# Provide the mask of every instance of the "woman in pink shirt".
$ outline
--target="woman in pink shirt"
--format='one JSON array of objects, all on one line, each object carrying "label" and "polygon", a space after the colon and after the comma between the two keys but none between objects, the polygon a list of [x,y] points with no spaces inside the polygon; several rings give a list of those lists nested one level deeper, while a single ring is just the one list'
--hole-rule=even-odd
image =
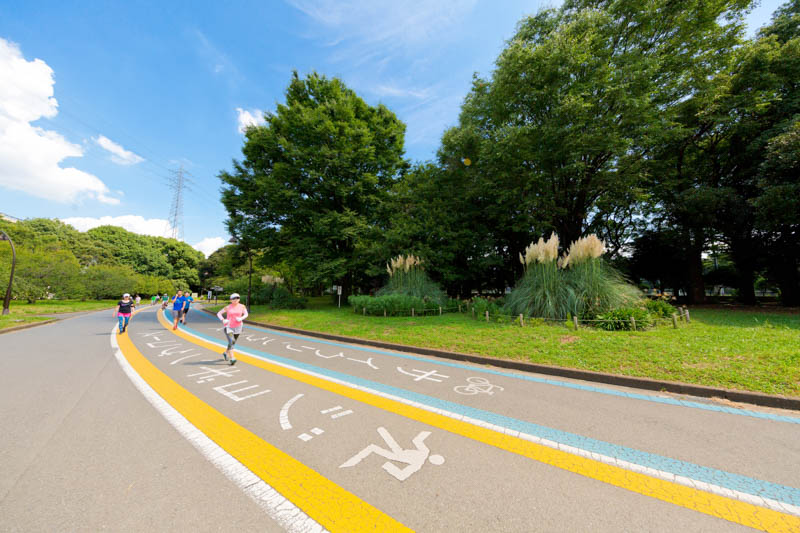
[{"label": "woman in pink shirt", "polygon": [[[222,321],[225,327],[224,331],[228,340],[228,345],[226,351],[222,354],[225,360],[230,362],[230,365],[234,365],[236,361],[233,351],[233,347],[242,331],[243,326],[243,322],[248,316],[247,308],[239,302],[240,297],[238,293],[233,293],[230,297],[231,303],[222,309],[217,313],[217,317]],[[227,315],[223,319],[223,314]]]}]

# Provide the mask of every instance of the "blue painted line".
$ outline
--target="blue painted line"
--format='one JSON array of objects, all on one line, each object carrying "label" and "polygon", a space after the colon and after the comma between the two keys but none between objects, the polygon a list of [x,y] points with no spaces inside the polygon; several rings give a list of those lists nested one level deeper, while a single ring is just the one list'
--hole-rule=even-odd
[{"label": "blue painted line", "polygon": [[[532,376],[521,375],[490,369],[484,369],[448,361],[435,361],[434,364],[477,372],[566,388],[658,403],[742,416],[787,423],[800,424],[800,418],[761,412],[725,406],[721,406],[697,402],[622,391],[603,387],[591,386]],[[410,360],[421,361],[430,363],[431,359],[426,359],[416,356],[383,351],[322,340],[317,338],[294,335],[256,326],[245,325],[246,328],[266,332],[283,337],[314,342],[322,344]]]},{"label": "blue painted line", "polygon": [[[800,506],[800,489],[773,483],[654,454],[547,427],[418,393],[275,355],[246,347],[237,347],[237,350],[252,356],[304,370],[422,404],[538,437],[632,463],[745,493]],[[221,340],[186,327],[180,327],[185,331],[219,345]]]}]

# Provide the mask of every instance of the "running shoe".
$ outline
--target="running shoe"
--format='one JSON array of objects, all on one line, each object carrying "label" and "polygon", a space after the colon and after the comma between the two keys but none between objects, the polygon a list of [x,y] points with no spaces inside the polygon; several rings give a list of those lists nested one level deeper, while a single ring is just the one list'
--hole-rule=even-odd
[{"label": "running shoe", "polygon": [[127,325],[123,327],[122,331],[123,333],[126,332],[127,326]]},{"label": "running shoe", "polygon": [[228,359],[227,352],[223,352],[222,355],[225,361],[229,360]]},{"label": "running shoe", "polygon": [[230,365],[232,366],[235,365],[235,364],[237,360],[232,358],[230,361]]}]

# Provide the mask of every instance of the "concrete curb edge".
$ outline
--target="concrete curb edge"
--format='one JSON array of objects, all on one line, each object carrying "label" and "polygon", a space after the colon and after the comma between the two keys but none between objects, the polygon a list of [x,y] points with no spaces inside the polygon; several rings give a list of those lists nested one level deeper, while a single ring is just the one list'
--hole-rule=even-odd
[{"label": "concrete curb edge", "polygon": [[[245,320],[246,324],[325,339],[404,352],[426,355],[447,359],[534,373],[646,390],[673,393],[705,398],[720,398],[735,402],[783,409],[800,410],[800,398],[791,397],[684,383],[621,375],[495,358],[399,344],[343,336]],[[204,312],[215,316],[217,314],[202,308]]]},{"label": "concrete curb edge", "polygon": [[17,326],[13,326],[9,328],[0,329],[0,334],[4,334],[22,330],[28,329],[39,326],[50,324],[62,320],[57,318],[53,318],[43,321],[30,323]]}]

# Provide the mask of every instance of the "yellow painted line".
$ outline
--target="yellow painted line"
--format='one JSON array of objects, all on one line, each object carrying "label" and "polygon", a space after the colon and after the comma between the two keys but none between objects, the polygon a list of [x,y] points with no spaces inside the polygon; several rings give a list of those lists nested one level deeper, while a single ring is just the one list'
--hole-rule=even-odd
[{"label": "yellow painted line", "polygon": [[334,483],[228,418],[189,392],[148,361],[134,345],[127,334],[117,334],[117,339],[121,352],[136,371],[158,394],[190,422],[207,436],[287,499],[324,527],[332,531],[410,531],[407,527]]},{"label": "yellow painted line", "polygon": [[[237,351],[239,360],[268,371],[429,425],[480,442],[553,466],[635,492],[703,513],[764,531],[794,533],[800,532],[800,517],[787,514],[696,489],[572,454],[458,420],[317,377],[283,367]],[[180,330],[173,331],[163,316],[159,313],[159,322],[174,334],[199,346],[218,352],[219,346],[193,336]]]}]

